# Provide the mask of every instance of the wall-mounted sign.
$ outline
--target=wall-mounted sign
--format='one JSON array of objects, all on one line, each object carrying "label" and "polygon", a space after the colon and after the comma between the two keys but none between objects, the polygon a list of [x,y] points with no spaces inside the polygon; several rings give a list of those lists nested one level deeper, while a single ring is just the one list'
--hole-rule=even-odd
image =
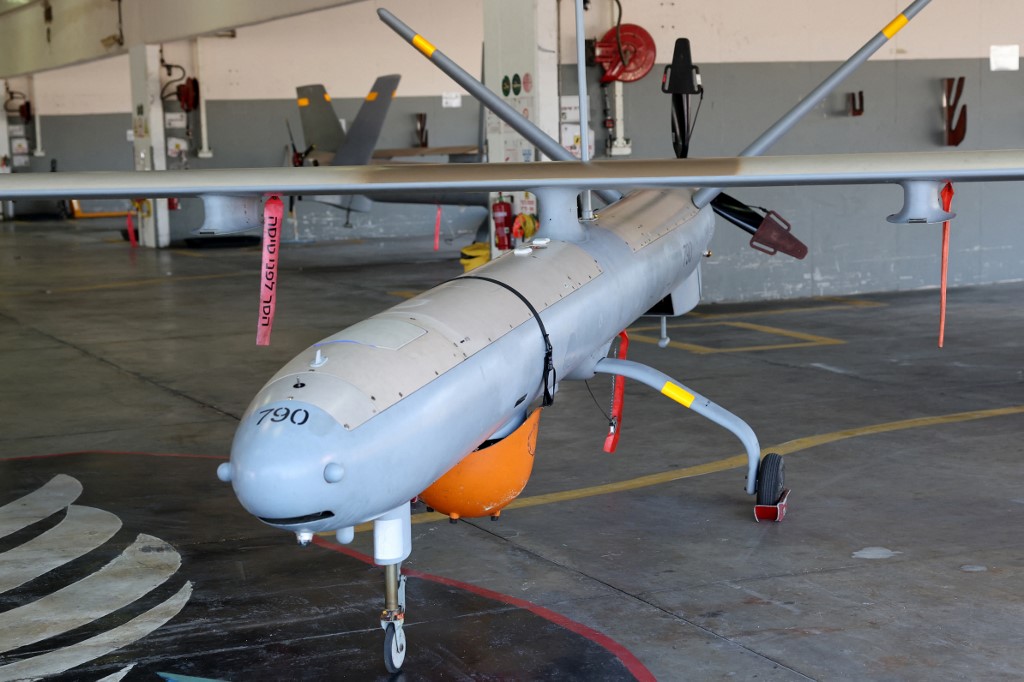
[{"label": "wall-mounted sign", "polygon": [[990,46],[990,71],[1018,71],[1020,67],[1020,49],[1018,44],[1012,45],[994,45]]},{"label": "wall-mounted sign", "polygon": [[182,129],[187,128],[187,114],[184,112],[166,112],[164,115],[165,128],[172,129]]}]

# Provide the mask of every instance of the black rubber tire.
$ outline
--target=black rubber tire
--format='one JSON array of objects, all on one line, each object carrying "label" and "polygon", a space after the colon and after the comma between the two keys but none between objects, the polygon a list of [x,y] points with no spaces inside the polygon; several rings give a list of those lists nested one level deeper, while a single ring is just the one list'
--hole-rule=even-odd
[{"label": "black rubber tire", "polygon": [[397,642],[397,629],[394,624],[389,624],[385,630],[384,651],[384,660],[385,666],[389,673],[394,674],[400,672],[405,659],[406,651],[406,644],[404,634]]},{"label": "black rubber tire", "polygon": [[762,459],[758,468],[757,479],[757,505],[776,505],[783,494],[785,479],[785,470],[783,457],[775,453],[769,453]]}]

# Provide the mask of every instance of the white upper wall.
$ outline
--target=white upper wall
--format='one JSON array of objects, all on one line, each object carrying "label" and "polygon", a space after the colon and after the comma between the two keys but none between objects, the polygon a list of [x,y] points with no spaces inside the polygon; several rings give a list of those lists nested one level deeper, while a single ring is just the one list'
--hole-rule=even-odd
[{"label": "white upper wall", "polygon": [[[439,96],[444,92],[463,91],[380,21],[375,10],[384,5],[425,36],[433,38],[441,50],[475,74],[480,70],[483,13],[480,0],[388,0],[384,2],[361,2],[238,29],[236,38],[199,37],[198,48],[201,70],[200,85],[205,97],[212,100],[293,99],[296,85],[323,82],[332,97],[364,97],[378,74],[402,73],[398,96]],[[127,56],[122,56],[35,74],[34,78],[34,108],[41,115],[115,113],[131,111]],[[165,61],[183,66],[194,76],[192,41],[180,41],[164,44]],[[25,78],[11,78],[11,88],[25,88]]]},{"label": "white upper wall", "polygon": [[[661,0],[653,2],[623,0],[623,23],[639,24],[655,39],[659,63],[670,62],[676,37],[689,37],[695,62],[702,63],[844,61],[908,6],[911,0],[769,0]],[[988,58],[991,45],[1018,44],[1024,41],[1024,0],[934,0],[872,58],[877,59],[935,59]],[[585,16],[586,38],[601,37],[615,25],[616,11],[614,0],[591,0],[591,8]],[[561,0],[562,63],[575,63],[574,2]]]},{"label": "white upper wall", "polygon": [[[375,9],[385,6],[471,73],[479,73],[483,27],[482,1],[511,2],[516,0],[383,0],[342,6],[238,29],[236,38],[199,38],[202,90],[208,100],[292,99],[295,86],[323,81],[332,97],[363,97],[377,74],[402,73],[398,96],[434,96],[462,90],[380,22]],[[689,37],[696,63],[746,62],[837,61],[845,59],[897,15],[910,0],[861,0],[824,3],[820,0],[660,0],[654,3],[625,0],[623,22],[639,24],[653,34],[658,47],[658,62],[668,62],[676,37]],[[1024,36],[1024,0],[934,0],[874,58],[883,59],[987,58],[992,44],[1019,44]],[[34,109],[42,115],[130,112],[130,99],[127,57],[119,57],[40,73],[34,77]],[[614,0],[593,0],[586,16],[588,37],[600,36],[614,25]],[[572,0],[561,0],[561,63],[575,63]],[[180,41],[164,45],[167,61],[182,64],[194,76],[192,43]],[[10,79],[12,89],[25,89],[24,79]]]},{"label": "white upper wall", "polygon": [[379,7],[386,7],[415,30],[436,43],[438,48],[472,73],[480,73],[483,9],[479,0],[387,0],[383,2],[364,2],[240,29],[236,39],[203,39],[204,84],[210,99],[289,99],[295,97],[295,86],[322,82],[332,97],[365,97],[377,75],[399,72],[402,76],[398,96],[438,96],[443,92],[463,91],[383,23],[375,13]]},{"label": "white upper wall", "polygon": [[[30,94],[35,112],[42,115],[67,115],[113,113],[127,113],[131,111],[129,60],[127,54],[98,61],[37,74],[32,78],[34,94]],[[7,81],[13,85],[26,79],[13,78]]]}]

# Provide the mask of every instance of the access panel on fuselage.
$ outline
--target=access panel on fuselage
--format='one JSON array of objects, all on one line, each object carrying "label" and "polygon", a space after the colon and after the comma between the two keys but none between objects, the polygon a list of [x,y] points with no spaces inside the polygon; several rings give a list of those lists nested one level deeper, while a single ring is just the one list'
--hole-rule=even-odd
[{"label": "access panel on fuselage", "polygon": [[536,325],[530,310],[516,295],[493,283],[475,279],[480,276],[504,282],[525,296],[539,313],[573,293],[603,272],[593,257],[573,243],[553,242],[526,255],[508,254],[469,275],[442,284],[321,341],[290,362],[272,380],[312,373],[336,377],[366,396],[371,408],[346,413],[344,426],[352,430],[466,360],[524,323]]},{"label": "access panel on fuselage", "polygon": [[692,192],[677,190],[646,190],[637,192],[598,213],[597,225],[614,233],[624,240],[635,253],[695,217],[701,211],[692,203]]}]

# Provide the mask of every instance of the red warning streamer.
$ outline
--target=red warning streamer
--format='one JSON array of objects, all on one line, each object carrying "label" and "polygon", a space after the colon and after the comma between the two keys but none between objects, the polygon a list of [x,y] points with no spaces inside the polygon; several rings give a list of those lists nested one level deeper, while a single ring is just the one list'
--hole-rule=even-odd
[{"label": "red warning streamer", "polygon": [[131,211],[126,214],[126,229],[130,245],[132,248],[136,248],[138,245],[136,234]]},{"label": "red warning streamer", "polygon": [[[946,316],[948,261],[950,228],[950,221],[943,221],[941,256],[940,295],[940,314],[938,347],[942,349],[944,342],[944,332]],[[950,211],[954,191],[952,183],[947,182],[940,194],[943,208],[946,212]]]},{"label": "red warning streamer", "polygon": [[[613,381],[613,395],[609,431],[604,444],[604,451],[610,453],[615,452],[619,439],[621,428],[624,403],[625,379],[622,375],[615,375]],[[629,339],[625,330],[619,333],[620,341],[616,357],[620,359],[626,359],[629,345]]]},{"label": "red warning streamer", "polygon": [[442,209],[442,205],[437,203],[434,234],[434,242],[433,249],[435,252],[439,250]]},{"label": "red warning streamer", "polygon": [[279,196],[271,195],[264,204],[264,224],[259,313],[256,344],[260,346],[269,346],[276,305],[276,292],[280,239],[280,226],[283,218],[284,206]]}]

